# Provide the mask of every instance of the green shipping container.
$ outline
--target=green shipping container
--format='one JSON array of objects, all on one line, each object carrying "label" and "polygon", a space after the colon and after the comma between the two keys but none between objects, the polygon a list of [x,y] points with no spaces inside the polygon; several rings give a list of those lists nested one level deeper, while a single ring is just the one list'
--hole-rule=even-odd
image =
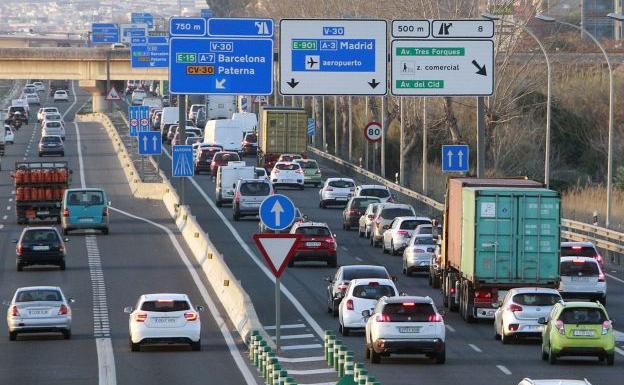
[{"label": "green shipping container", "polygon": [[462,193],[462,224],[461,269],[462,275],[472,281],[476,288],[482,285],[519,286],[555,286],[559,279],[560,229],[560,199],[558,193],[551,190],[538,188],[464,187]]}]

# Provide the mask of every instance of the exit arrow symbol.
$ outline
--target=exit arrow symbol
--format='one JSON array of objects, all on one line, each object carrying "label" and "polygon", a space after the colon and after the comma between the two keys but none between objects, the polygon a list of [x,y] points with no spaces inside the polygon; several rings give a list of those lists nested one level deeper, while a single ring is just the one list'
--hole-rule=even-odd
[{"label": "exit arrow symbol", "polygon": [[215,79],[216,84],[215,88],[218,89],[225,89],[225,87],[224,85],[226,81],[226,79]]},{"label": "exit arrow symbol", "polygon": [[291,81],[286,83],[292,88],[295,88],[299,83],[300,82],[296,82],[294,78],[291,78]]},{"label": "exit arrow symbol", "polygon": [[272,213],[274,213],[275,217],[275,226],[280,228],[281,224],[281,214],[285,211],[277,199],[270,211]]},{"label": "exit arrow symbol", "polygon": [[484,76],[487,76],[487,73],[485,65],[481,66],[480,66],[476,60],[473,60],[472,63],[478,70],[476,73],[476,74]]},{"label": "exit arrow symbol", "polygon": [[376,79],[372,79],[372,81],[367,83],[371,86],[371,88],[375,89],[380,83],[381,82],[377,82]]}]

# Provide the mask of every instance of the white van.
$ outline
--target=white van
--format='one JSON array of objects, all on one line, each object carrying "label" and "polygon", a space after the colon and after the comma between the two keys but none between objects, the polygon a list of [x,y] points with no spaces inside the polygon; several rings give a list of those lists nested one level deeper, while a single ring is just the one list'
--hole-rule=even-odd
[{"label": "white van", "polygon": [[160,128],[161,133],[164,142],[170,126],[178,123],[179,113],[179,107],[164,107],[162,110]]},{"label": "white van", "polygon": [[224,151],[232,151],[241,154],[242,152],[242,148],[243,130],[240,121],[236,121],[231,119],[223,119],[219,120],[210,120],[206,123],[204,131],[204,143],[216,144],[222,146]]},{"label": "white van", "polygon": [[243,132],[247,133],[252,132],[257,130],[258,121],[256,113],[244,112],[240,112],[232,114],[232,120],[240,121],[242,128]]},{"label": "white van", "polygon": [[228,203],[233,202],[235,186],[239,179],[255,179],[255,167],[246,165],[245,161],[230,161],[227,165],[219,167],[217,174],[215,193],[215,201],[218,207],[221,207],[223,203]]},{"label": "white van", "polygon": [[162,103],[162,99],[158,97],[145,97],[142,102],[142,106],[147,106],[155,108],[161,108],[163,107]]},{"label": "white van", "polygon": [[236,96],[232,95],[208,95],[206,99],[206,105],[207,109],[206,114],[206,120],[226,119],[230,119],[235,111],[236,113]]}]

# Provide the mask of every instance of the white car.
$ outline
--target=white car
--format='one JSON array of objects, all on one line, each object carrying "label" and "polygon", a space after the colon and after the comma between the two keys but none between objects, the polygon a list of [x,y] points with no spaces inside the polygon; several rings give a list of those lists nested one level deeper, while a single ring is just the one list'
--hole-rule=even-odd
[{"label": "white car", "polygon": [[61,136],[61,137],[64,142],[65,138],[65,128],[62,122],[60,121],[45,121],[42,128],[42,136],[49,135],[56,135]]},{"label": "white car", "polygon": [[162,293],[158,294],[147,294],[141,295],[135,308],[127,307],[123,310],[129,314],[129,342],[131,351],[140,351],[141,346],[145,344],[160,344],[187,343],[191,345],[192,350],[197,351],[201,350],[201,326],[199,314],[204,309],[200,306],[194,307],[186,294],[179,294]]},{"label": "white car", "polygon": [[384,204],[378,203],[373,203],[368,206],[366,211],[360,218],[358,224],[358,235],[361,237],[369,238],[371,233],[372,223],[378,211]]},{"label": "white car", "polygon": [[346,205],[349,199],[353,194],[356,185],[354,180],[350,178],[328,178],[323,185],[323,186],[319,191],[319,207],[324,208],[330,205]]},{"label": "white car", "polygon": [[24,287],[17,289],[13,297],[8,306],[7,317],[7,321],[9,333],[9,339],[12,341],[16,340],[18,334],[27,333],[45,333],[54,332],[61,333],[65,339],[71,338],[71,330],[72,312],[69,304],[73,302],[72,298],[67,299],[59,287],[51,286],[33,286],[31,287]]},{"label": "white car", "polygon": [[27,94],[25,95],[25,99],[26,99],[28,104],[35,104],[39,105],[40,103],[40,99],[37,93],[33,93],[31,94]]},{"label": "white car", "polygon": [[380,185],[360,185],[355,189],[354,196],[372,196],[380,198],[382,203],[392,203],[394,200],[392,195],[390,191],[386,186]]},{"label": "white car", "polygon": [[64,128],[65,126],[64,122],[65,123],[62,118],[61,114],[52,112],[54,113],[48,113],[44,114],[43,118],[41,121],[41,125],[42,129],[44,127],[46,122],[51,121],[60,121],[62,124]]},{"label": "white car", "polygon": [[504,298],[499,304],[494,316],[494,330],[496,339],[500,339],[504,345],[509,343],[512,337],[541,337],[543,328],[538,322],[539,317],[547,317],[555,304],[562,300],[561,296],[556,289],[533,287],[515,288],[508,291]]},{"label": "white car", "polygon": [[53,100],[54,102],[61,101],[69,101],[69,96],[66,90],[56,90],[53,96]]},{"label": "white car", "polygon": [[416,234],[411,237],[409,242],[403,253],[402,273],[408,276],[415,272],[429,272],[432,258],[434,254],[436,243],[432,235],[424,234]]},{"label": "white car", "polygon": [[269,177],[266,171],[267,170],[262,167],[255,167],[255,175],[256,179],[270,180],[269,179]]},{"label": "white car", "polygon": [[563,298],[598,300],[605,305],[607,296],[607,283],[603,272],[599,262],[594,257],[561,257],[560,262],[560,283],[558,289]]},{"label": "white car", "polygon": [[374,308],[378,300],[382,297],[391,297],[398,296],[399,294],[393,281],[390,279],[366,278],[368,279],[352,279],[349,284],[341,301],[338,307],[338,311],[339,329],[343,336],[348,336],[353,329],[364,329],[366,325],[366,318],[361,314],[365,310],[370,310]]},{"label": "white car", "polygon": [[270,180],[275,188],[279,186],[288,186],[297,187],[302,191],[304,188],[304,174],[299,164],[292,162],[277,162],[272,169],[270,176]]},{"label": "white car", "polygon": [[37,118],[40,123],[43,119],[44,119],[45,115],[51,113],[60,114],[58,108],[56,107],[40,107],[37,113]]},{"label": "white car", "polygon": [[385,254],[389,252],[392,255],[397,255],[402,254],[403,251],[408,245],[416,227],[423,224],[431,223],[431,219],[426,217],[406,216],[394,218],[389,227],[382,235],[382,250]]},{"label": "white car", "polygon": [[134,105],[142,105],[143,100],[146,96],[147,98],[147,93],[143,90],[135,89],[132,93],[131,100],[131,104]]},{"label": "white car", "polygon": [[586,379],[582,380],[562,379],[535,379],[525,378],[517,385],[593,385]]},{"label": "white car", "polygon": [[10,126],[6,125],[5,124],[4,129],[5,129],[4,142],[8,144],[13,144],[14,142],[15,134],[13,130]]},{"label": "white car", "polygon": [[379,300],[373,311],[366,310],[362,312],[362,316],[368,317],[365,330],[365,340],[366,358],[370,358],[371,363],[380,363],[382,356],[388,357],[392,354],[424,354],[428,357],[433,358],[437,364],[445,364],[445,326],[442,316],[437,310],[433,301],[430,297],[411,296],[401,296],[397,297],[384,297]]},{"label": "white car", "polygon": [[45,90],[45,84],[44,86],[43,82],[38,81],[33,83],[34,86],[38,93],[39,92],[44,92]]}]

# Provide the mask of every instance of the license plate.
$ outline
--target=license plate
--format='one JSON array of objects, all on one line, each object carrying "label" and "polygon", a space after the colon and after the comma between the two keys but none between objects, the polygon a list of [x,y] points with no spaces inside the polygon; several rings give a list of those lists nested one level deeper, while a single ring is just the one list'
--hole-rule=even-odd
[{"label": "license plate", "polygon": [[154,322],[156,323],[163,324],[168,324],[175,323],[176,319],[174,318],[154,318]]},{"label": "license plate", "polygon": [[525,326],[525,329],[529,331],[541,331],[543,330],[543,326],[541,325],[529,325]]},{"label": "license plate", "polygon": [[311,247],[319,247],[321,244],[321,242],[306,242],[306,246]]},{"label": "license plate", "polygon": [[477,314],[487,317],[494,317],[494,315],[497,309],[489,308],[484,309],[480,308],[478,309],[477,310]]},{"label": "license plate", "polygon": [[48,311],[46,310],[30,310],[29,313],[31,315],[44,315],[48,313]]},{"label": "license plate", "polygon": [[590,277],[584,277],[572,276],[571,279],[573,281],[585,281],[589,280]]},{"label": "license plate", "polygon": [[39,215],[48,215],[51,213],[48,211],[37,211],[36,214]]},{"label": "license plate", "polygon": [[595,334],[593,330],[573,330],[573,336],[578,336],[593,337]]},{"label": "license plate", "polygon": [[398,327],[398,331],[401,333],[419,333],[421,328],[419,327]]},{"label": "license plate", "polygon": [[345,197],[336,197],[336,200],[339,201],[347,201],[347,198]]},{"label": "license plate", "polygon": [[31,248],[35,251],[43,251],[50,250],[50,247],[46,245],[47,246],[34,246]]},{"label": "license plate", "polygon": [[89,222],[93,222],[93,218],[79,218],[79,222],[83,222],[83,223],[87,222],[91,223]]}]

